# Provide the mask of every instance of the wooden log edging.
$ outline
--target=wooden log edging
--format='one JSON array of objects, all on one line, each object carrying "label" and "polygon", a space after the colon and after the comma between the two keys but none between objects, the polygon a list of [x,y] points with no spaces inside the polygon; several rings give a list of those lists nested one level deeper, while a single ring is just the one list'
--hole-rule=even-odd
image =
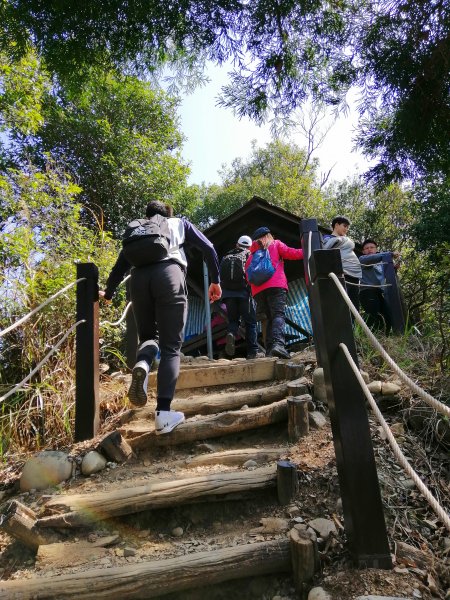
[{"label": "wooden log edging", "polygon": [[45,599],[61,600],[66,599],[110,599],[114,597],[123,600],[137,598],[152,598],[193,588],[249,577],[288,572],[292,570],[290,542],[287,538],[272,541],[241,545],[217,550],[194,553],[174,558],[109,568],[95,568],[65,575],[54,575],[18,580],[0,581],[0,597],[18,600]]},{"label": "wooden log edging", "polygon": [[289,453],[289,447],[282,447],[280,448],[251,448],[214,452],[207,454],[203,454],[186,459],[181,463],[190,467],[221,464],[224,465],[242,465],[249,460],[253,460],[259,464],[267,462],[275,461],[285,454]]},{"label": "wooden log edging", "polygon": [[276,468],[272,466],[251,471],[230,472],[166,481],[159,481],[145,485],[105,492],[65,496],[59,495],[49,500],[44,506],[44,511],[55,511],[59,513],[39,518],[37,522],[38,526],[63,528],[89,525],[113,517],[192,502],[205,501],[214,496],[224,496],[228,494],[247,492],[253,490],[276,487]]},{"label": "wooden log edging", "polygon": [[47,529],[42,530],[37,523],[37,516],[32,509],[22,504],[16,500],[13,500],[6,505],[3,514],[0,515],[0,529],[12,537],[18,540],[30,549],[35,550],[41,545],[45,545],[60,541],[62,537],[55,532]]},{"label": "wooden log edging", "polygon": [[[218,414],[184,422],[169,434],[159,436],[155,435],[153,423],[150,431],[142,433],[135,437],[126,440],[134,450],[156,446],[167,446],[180,444],[227,435],[240,431],[254,429],[287,420],[287,404],[285,399],[269,405]],[[126,433],[130,434],[130,428]]]},{"label": "wooden log edging", "polygon": [[[220,393],[197,396],[192,396],[188,398],[175,398],[171,405],[171,409],[183,412],[186,416],[190,416],[200,414],[204,415],[231,410],[237,410],[246,405],[250,407],[264,405],[284,398],[289,395],[289,387],[287,382],[268,387],[259,388],[251,390],[244,390],[238,391],[232,394],[228,393]],[[154,405],[150,406],[149,405],[144,408],[133,408],[123,415],[121,421],[122,424],[153,417],[155,410]]]},{"label": "wooden log edging", "polygon": [[[277,359],[273,358],[269,358],[252,361],[246,361],[241,363],[224,365],[210,367],[206,369],[201,367],[192,368],[180,371],[177,383],[176,390],[231,384],[245,382],[249,383],[253,382],[273,380],[275,377],[275,363]],[[156,372],[151,372],[149,378],[149,388],[156,386]]]}]

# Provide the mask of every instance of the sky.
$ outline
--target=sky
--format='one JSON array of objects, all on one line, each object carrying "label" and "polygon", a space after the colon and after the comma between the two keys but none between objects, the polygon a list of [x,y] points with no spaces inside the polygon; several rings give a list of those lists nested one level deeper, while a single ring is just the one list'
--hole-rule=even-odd
[{"label": "sky", "polygon": [[[221,108],[216,106],[221,86],[227,82],[227,67],[209,66],[208,71],[210,83],[183,98],[179,112],[181,123],[181,129],[187,139],[184,144],[183,157],[190,165],[192,171],[188,182],[192,184],[211,183],[220,183],[218,172],[223,164],[230,165],[233,159],[239,157],[246,159],[250,157],[252,140],[256,140],[258,147],[264,147],[271,139],[269,126],[259,127],[248,119],[237,119],[230,109]],[[352,136],[356,122],[356,112],[351,110],[349,116],[340,118],[328,133],[324,142],[314,155],[320,162],[320,171],[325,172],[333,166],[330,178],[339,181],[356,173],[362,173],[368,164],[360,153],[352,151]],[[301,147],[306,147],[306,142],[302,134],[298,133],[290,138]]]}]

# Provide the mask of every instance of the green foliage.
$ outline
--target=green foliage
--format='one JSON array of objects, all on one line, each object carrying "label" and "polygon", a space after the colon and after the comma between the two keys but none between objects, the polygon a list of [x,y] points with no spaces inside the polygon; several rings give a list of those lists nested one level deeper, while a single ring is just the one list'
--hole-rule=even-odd
[{"label": "green foliage", "polygon": [[359,80],[365,86],[361,109],[367,116],[357,140],[370,157],[378,158],[379,163],[369,171],[370,178],[379,185],[408,178],[422,177],[428,174],[448,174],[450,170],[450,157],[448,135],[450,128],[450,109],[449,100],[450,78],[450,6],[448,2],[411,0],[403,3],[381,2],[369,2],[364,6],[355,37],[356,51],[361,59]]},{"label": "green foliage", "polygon": [[[28,313],[76,278],[75,262],[95,262],[103,272],[107,272],[117,253],[117,246],[110,235],[99,229],[85,228],[80,219],[82,208],[76,199],[80,189],[64,174],[49,163],[43,172],[31,168],[27,171],[11,170],[0,177],[0,211],[1,219],[0,256],[3,269],[0,278],[2,301],[0,305],[0,329],[4,328]],[[69,382],[73,380],[74,358],[74,335],[70,335],[61,347],[42,367],[26,387],[3,402],[0,423],[2,434],[14,444],[29,443],[36,448],[42,441],[42,436],[51,431],[56,437],[61,433],[61,443],[66,442],[70,436],[64,423],[73,418],[73,387]],[[75,286],[38,312],[22,325],[2,338],[0,348],[1,355],[0,382],[3,393],[7,391],[28,374],[75,322]],[[45,418],[47,425],[43,428],[41,420]]]},{"label": "green foliage", "polygon": [[445,178],[429,178],[416,186],[415,191],[416,202],[413,209],[415,220],[412,230],[417,240],[418,249],[429,250],[439,263],[444,258],[447,249],[447,256],[450,246],[450,174]]},{"label": "green foliage", "polygon": [[253,144],[251,157],[246,161],[239,158],[235,159],[229,168],[224,168],[221,173],[222,185],[214,185],[200,189],[198,205],[193,211],[192,219],[202,227],[206,227],[230,214],[242,206],[256,195],[286,210],[305,217],[321,214],[325,206],[316,178],[317,162],[307,163],[306,152],[293,143],[274,141],[259,149]]},{"label": "green foliage", "polygon": [[247,115],[259,122],[273,115],[276,120],[288,117],[308,99],[334,105],[343,103],[350,85],[357,85],[361,91],[360,113],[364,116],[358,141],[368,154],[380,160],[370,171],[370,178],[379,185],[433,173],[444,175],[449,172],[449,152],[450,108],[448,100],[450,81],[450,4],[441,0],[396,2],[369,0],[314,0],[307,2],[268,0],[241,2],[234,0],[216,0],[212,2],[178,0],[169,4],[161,11],[160,3],[152,1],[124,3],[119,0],[92,3],[87,11],[83,4],[74,4],[69,12],[63,3],[43,3],[36,0],[5,1],[0,6],[3,49],[15,57],[26,53],[29,37],[34,40],[50,71],[78,86],[82,77],[88,77],[93,65],[104,70],[115,68],[154,73],[159,66],[179,61],[192,72],[208,58],[221,65],[226,60],[234,62],[230,82],[224,89],[222,104],[231,108],[240,116]]},{"label": "green foliage", "polygon": [[144,69],[152,71],[158,64],[188,58],[193,61],[207,57],[221,63],[229,58],[235,59],[237,68],[228,99],[245,114],[260,116],[271,105],[284,113],[294,104],[298,104],[311,89],[316,94],[335,102],[343,83],[350,81],[353,69],[350,57],[343,51],[349,36],[349,16],[359,2],[348,0],[326,2],[315,0],[306,4],[287,0],[281,3],[275,0],[256,0],[246,3],[235,0],[219,0],[207,2],[181,0],[167,4],[162,12],[160,2],[149,1],[127,4],[117,0],[112,2],[97,2],[86,11],[83,6],[73,5],[69,12],[57,4],[43,5],[35,0],[23,0],[15,3],[5,2],[0,13],[7,39],[11,36],[25,38],[30,31],[50,69],[67,78],[85,72],[93,63],[108,68],[115,66],[133,68],[140,73]]},{"label": "green foliage", "polygon": [[38,146],[40,153],[47,152],[57,161],[62,163],[77,180],[82,188],[81,201],[95,213],[103,212],[107,229],[117,232],[122,232],[126,224],[137,215],[141,216],[146,203],[153,197],[170,199],[185,183],[188,171],[187,167],[181,163],[180,149],[183,138],[176,126],[176,101],[160,91],[152,90],[149,85],[130,77],[116,78],[110,75],[95,78],[88,82],[76,96],[59,91],[58,98],[48,97],[45,109],[45,123],[39,133],[40,140]]},{"label": "green foliage", "polygon": [[34,134],[43,123],[42,106],[44,96],[48,93],[50,86],[49,78],[40,68],[38,59],[35,53],[31,51],[16,62],[12,61],[5,55],[0,54],[0,130],[4,131],[12,127],[24,137]]},{"label": "green foliage", "polygon": [[[153,90],[148,84],[131,77],[119,77],[92,71],[90,77],[74,92],[54,85],[51,90],[37,60],[25,63],[25,59],[18,65],[9,67],[0,77],[4,90],[0,95],[0,102],[7,108],[4,124],[8,128],[11,144],[5,152],[9,157],[9,162],[24,167],[30,158],[42,167],[49,157],[64,168],[81,187],[79,199],[88,210],[84,217],[93,223],[91,214],[104,221],[107,228],[117,233],[122,232],[126,224],[137,215],[142,215],[144,206],[153,196],[170,199],[185,186],[188,169],[181,161],[180,149],[183,139],[177,128],[176,101],[161,91]],[[36,96],[25,94],[24,89],[29,72],[40,85],[36,89]],[[14,102],[16,94],[20,96],[21,103]]]}]

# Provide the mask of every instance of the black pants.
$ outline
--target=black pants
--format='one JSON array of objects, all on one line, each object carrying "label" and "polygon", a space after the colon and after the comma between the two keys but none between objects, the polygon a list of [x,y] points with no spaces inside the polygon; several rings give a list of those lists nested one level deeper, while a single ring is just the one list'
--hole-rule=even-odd
[{"label": "black pants", "polygon": [[[350,276],[344,273],[344,278],[345,280],[347,293],[351,301],[357,310],[359,311],[360,304],[359,293],[360,295],[359,286],[359,279],[355,277]],[[352,317],[353,320],[353,314]]]},{"label": "black pants", "polygon": [[248,294],[244,297],[226,297],[224,300],[227,308],[228,326],[228,331],[234,335],[238,334],[240,318],[242,318],[245,324],[246,335],[247,355],[258,352],[257,337],[257,329],[255,309],[253,298]]},{"label": "black pants", "polygon": [[387,334],[390,332],[392,326],[390,312],[384,296],[383,290],[378,288],[365,288],[360,291],[360,297],[361,305],[366,315],[366,322],[371,329],[383,331]]},{"label": "black pants", "polygon": [[283,288],[277,288],[268,288],[256,294],[254,298],[257,305],[257,315],[265,315],[267,319],[266,340],[266,351],[269,352],[274,345],[285,346],[285,310],[287,298],[287,291]]},{"label": "black pants", "polygon": [[[180,352],[187,313],[187,293],[185,281],[185,273],[181,266],[171,260],[132,269],[131,274],[130,293],[140,343],[137,353],[137,360],[146,360],[150,366],[159,348],[161,355],[157,378],[157,391],[158,407],[163,410],[169,410],[170,403],[173,398],[180,367]],[[161,400],[166,404],[165,408],[161,407]]]}]

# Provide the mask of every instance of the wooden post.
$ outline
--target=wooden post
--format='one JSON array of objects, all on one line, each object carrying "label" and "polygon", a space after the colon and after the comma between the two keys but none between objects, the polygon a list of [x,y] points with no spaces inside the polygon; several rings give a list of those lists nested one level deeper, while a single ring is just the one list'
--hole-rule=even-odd
[{"label": "wooden post", "polygon": [[392,327],[394,332],[397,333],[403,334],[405,330],[405,321],[403,309],[397,277],[393,262],[392,254],[391,254],[383,266],[386,283],[389,284],[384,293],[390,312]]},{"label": "wooden post", "polygon": [[285,364],[285,378],[291,380],[296,380],[304,375],[305,369],[305,365],[302,363],[298,363],[291,361]]},{"label": "wooden post", "polygon": [[301,244],[303,252],[303,258],[305,274],[305,279],[307,286],[309,305],[313,335],[318,366],[322,366],[322,358],[320,354],[323,344],[321,340],[322,331],[320,325],[321,320],[319,312],[320,306],[316,287],[310,279],[310,272],[311,268],[308,261],[314,250],[322,248],[322,242],[316,219],[302,219],[300,226]]},{"label": "wooden post", "polygon": [[305,394],[309,394],[309,389],[307,381],[304,377],[303,380],[301,379],[290,381],[287,385],[288,396],[297,396]]},{"label": "wooden post", "polygon": [[299,488],[297,469],[297,465],[287,460],[281,460],[277,462],[277,490],[279,503],[282,505],[289,505],[298,492]]},{"label": "wooden post", "polygon": [[212,334],[211,327],[211,312],[209,298],[208,294],[209,286],[209,282],[208,269],[207,265],[205,261],[203,261],[203,270],[204,292],[204,299],[206,322],[207,348],[208,359],[213,360]]},{"label": "wooden post", "polygon": [[285,360],[281,359],[280,359],[276,361],[275,366],[275,379],[278,380],[282,380],[286,379],[286,366]]},{"label": "wooden post", "polygon": [[9,535],[15,538],[28,547],[35,551],[41,545],[52,543],[56,541],[60,541],[60,537],[56,534],[49,530],[42,531],[37,525],[37,519],[34,511],[16,500],[12,500],[7,506],[4,514],[1,515],[0,524],[0,529],[4,531]]},{"label": "wooden post", "polygon": [[[126,360],[128,369],[132,370],[136,362],[136,356],[138,345],[138,336],[132,304],[125,317],[126,327]],[[126,297],[127,303],[131,300],[130,289],[130,281],[129,278],[126,282]]]},{"label": "wooden post", "polygon": [[301,438],[309,434],[309,425],[308,406],[312,396],[306,395],[299,397],[287,397],[288,413],[288,438],[290,443],[295,443]]},{"label": "wooden post", "polygon": [[334,272],[344,286],[341,258],[339,250],[314,250],[311,274],[318,296],[324,345],[321,351],[327,397],[334,442],[346,530],[351,552],[358,567],[392,568],[392,564],[386,530],[367,413],[363,392],[345,356],[339,346],[340,342],[346,344],[356,364],[357,359],[350,312],[335,283],[328,274]]},{"label": "wooden post", "polygon": [[111,461],[122,463],[129,459],[133,453],[132,449],[130,446],[122,436],[120,432],[116,430],[105,436],[99,443],[98,447],[106,456]]},{"label": "wooden post", "polygon": [[320,561],[318,552],[317,543],[311,539],[306,531],[302,530],[299,526],[295,526],[289,533],[292,566],[294,583],[298,592],[303,592],[304,584],[310,583],[315,574],[320,569]]},{"label": "wooden post", "polygon": [[84,319],[85,323],[80,324],[77,328],[76,341],[76,390],[75,413],[75,441],[81,441],[89,439],[96,435],[99,425],[99,342],[98,329],[99,325],[98,312],[98,269],[94,263],[77,263],[77,279],[86,278],[77,284],[77,321]]}]

